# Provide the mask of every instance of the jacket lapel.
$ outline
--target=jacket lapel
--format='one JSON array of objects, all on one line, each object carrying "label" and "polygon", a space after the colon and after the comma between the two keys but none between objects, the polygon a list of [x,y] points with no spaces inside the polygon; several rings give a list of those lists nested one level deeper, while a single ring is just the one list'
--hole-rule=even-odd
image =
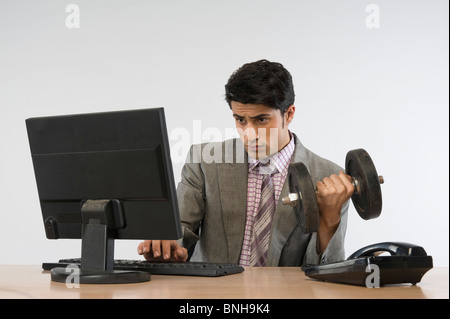
[{"label": "jacket lapel", "polygon": [[[283,205],[282,198],[289,194],[288,176],[287,176],[282,189],[273,218],[270,243],[266,265],[269,266],[278,266],[281,253],[284,246],[298,223],[292,207]],[[309,168],[308,161],[304,146],[301,143],[295,134],[293,134],[295,141],[295,149],[292,157],[291,164],[299,162],[303,163]]]},{"label": "jacket lapel", "polygon": [[[239,139],[231,140],[225,142],[225,162],[217,165],[218,182],[224,227],[227,243],[229,260],[238,264],[244,236],[246,219],[247,189],[248,165],[247,155],[242,144]],[[231,150],[233,152],[231,158],[230,154]]]}]

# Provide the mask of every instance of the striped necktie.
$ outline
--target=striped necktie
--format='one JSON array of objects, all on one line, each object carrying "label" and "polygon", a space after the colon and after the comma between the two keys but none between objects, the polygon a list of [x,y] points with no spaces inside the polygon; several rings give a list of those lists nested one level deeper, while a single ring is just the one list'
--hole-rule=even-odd
[{"label": "striped necktie", "polygon": [[251,248],[250,266],[264,266],[266,262],[267,258],[272,220],[273,214],[275,210],[275,200],[274,187],[271,175],[276,172],[276,168],[269,166],[270,162],[266,163],[260,163],[258,164],[259,173],[264,175],[261,188],[261,199],[258,211],[254,219],[252,235]]}]

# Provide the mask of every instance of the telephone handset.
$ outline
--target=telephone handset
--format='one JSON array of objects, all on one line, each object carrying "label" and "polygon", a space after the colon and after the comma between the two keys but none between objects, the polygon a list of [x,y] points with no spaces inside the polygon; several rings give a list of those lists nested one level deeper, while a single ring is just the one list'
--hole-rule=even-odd
[{"label": "telephone handset", "polygon": [[346,260],[357,258],[369,256],[374,256],[374,253],[379,252],[389,252],[391,255],[396,256],[400,255],[403,256],[427,256],[425,250],[420,246],[408,243],[402,242],[383,242],[381,243],[373,244],[362,248],[358,250],[349,256]]},{"label": "telephone handset", "polygon": [[[380,286],[388,284],[397,284],[408,283],[415,284],[419,282],[425,273],[433,267],[432,257],[427,255],[426,251],[420,246],[403,242],[382,242],[375,244],[366,246],[356,251],[345,260],[340,262],[318,265],[308,265],[303,267],[306,276],[315,279],[326,281],[364,286],[368,286],[367,283],[368,276],[378,276]],[[388,252],[391,256],[376,256],[376,252]]]}]

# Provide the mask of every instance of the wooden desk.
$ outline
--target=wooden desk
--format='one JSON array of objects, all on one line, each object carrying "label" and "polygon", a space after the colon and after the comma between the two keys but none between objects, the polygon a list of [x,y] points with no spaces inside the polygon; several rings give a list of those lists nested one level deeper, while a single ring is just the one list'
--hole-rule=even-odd
[{"label": "wooden desk", "polygon": [[370,288],[340,284],[320,282],[306,277],[300,268],[247,268],[243,273],[224,277],[215,278],[153,275],[151,282],[119,285],[82,285],[78,288],[67,288],[64,283],[58,283],[50,281],[50,271],[42,271],[41,266],[10,266],[2,265],[0,269],[0,299],[9,298],[56,298],[60,299],[71,298],[144,298],[177,299],[287,299],[314,298],[422,298],[449,298],[449,268],[435,268],[426,273],[421,282],[415,286],[407,284]]}]

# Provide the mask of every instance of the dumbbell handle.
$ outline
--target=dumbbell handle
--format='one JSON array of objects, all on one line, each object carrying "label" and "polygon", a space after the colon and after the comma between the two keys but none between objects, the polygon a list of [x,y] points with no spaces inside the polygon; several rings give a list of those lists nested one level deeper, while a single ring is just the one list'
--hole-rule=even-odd
[{"label": "dumbbell handle", "polygon": [[[299,197],[298,193],[291,193],[286,196],[282,198],[282,203],[285,205],[289,205],[292,207],[293,207],[299,204]],[[352,176],[352,185],[353,185],[355,189],[354,191],[355,193],[359,193],[360,189],[359,190],[359,185],[358,181],[354,178]],[[381,184],[385,183],[384,182],[384,177],[382,176],[378,176],[379,182]]]}]

